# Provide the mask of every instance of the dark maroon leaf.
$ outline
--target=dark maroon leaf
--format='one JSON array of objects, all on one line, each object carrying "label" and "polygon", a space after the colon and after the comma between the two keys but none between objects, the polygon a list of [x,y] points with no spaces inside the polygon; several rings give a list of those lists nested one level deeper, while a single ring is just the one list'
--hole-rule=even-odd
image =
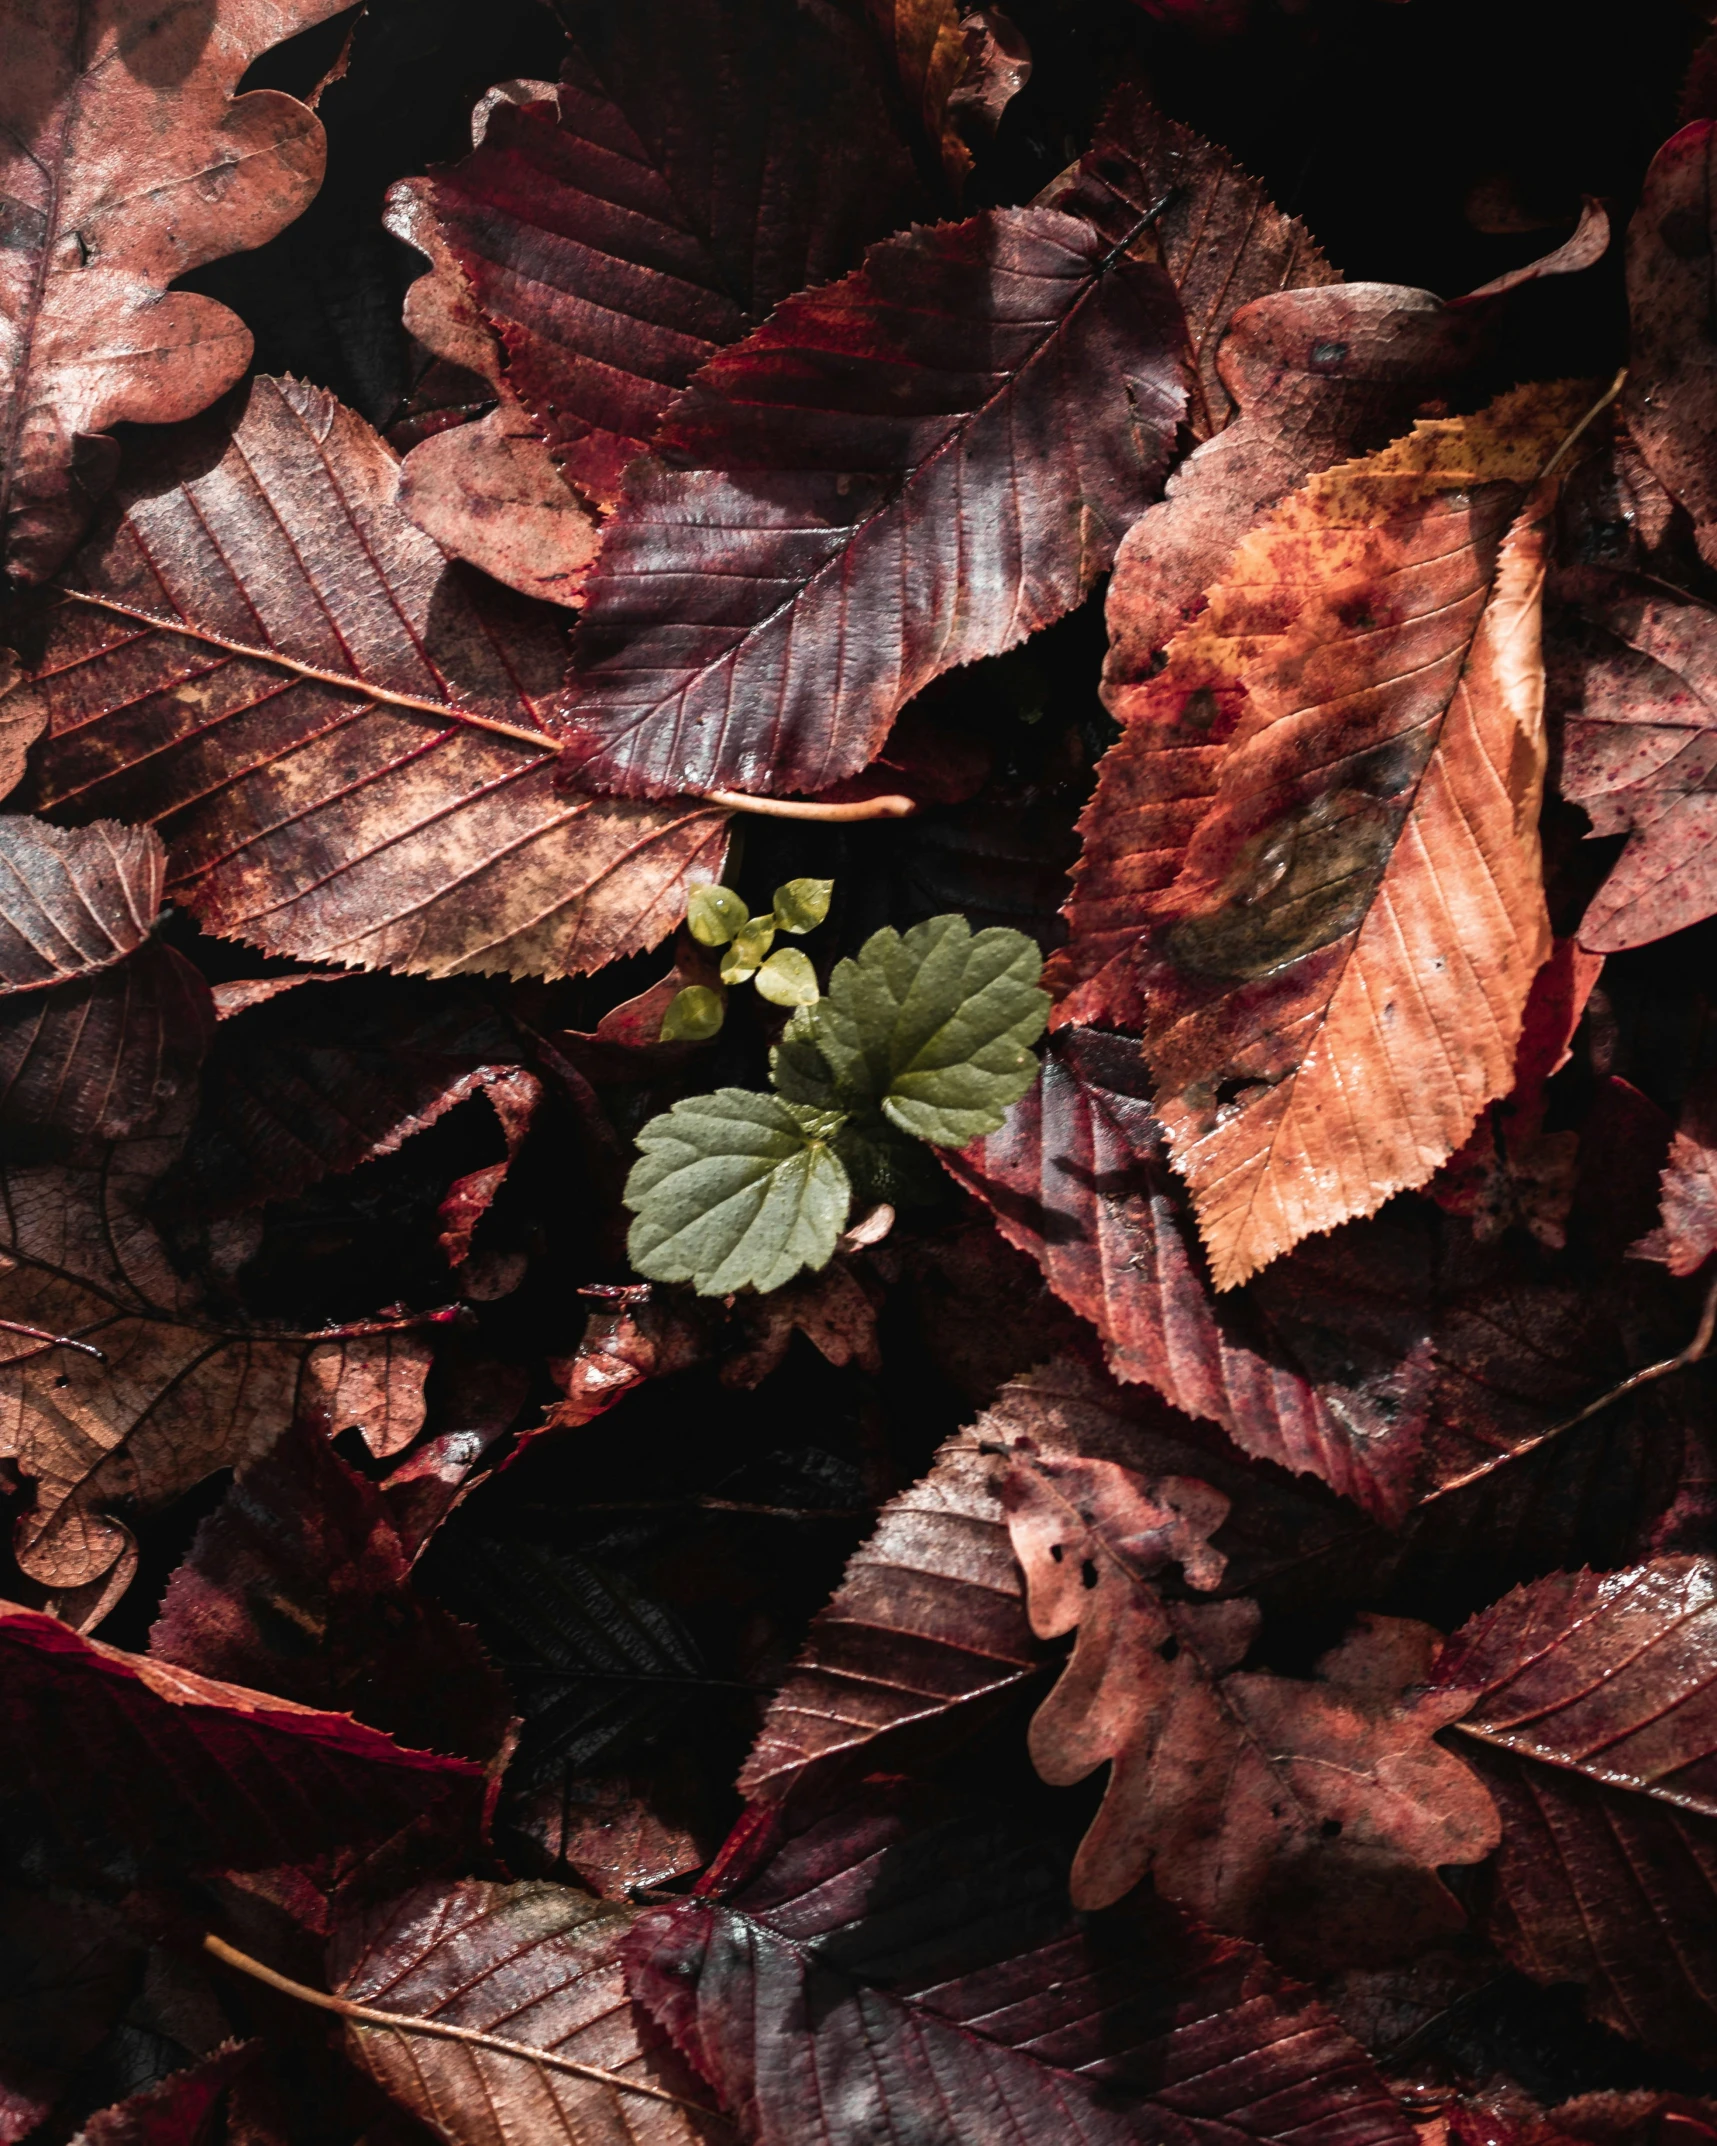
[{"label": "dark maroon leaf", "polygon": [[1541,1981],[1579,1981],[1596,2016],[1649,2044],[1703,2061],[1717,2026],[1717,1598],[1717,1570],[1709,1557],[1676,1557],[1613,1574],[1561,1573],[1511,1594],[1456,1633],[1436,1668],[1436,1688],[1469,1700],[1448,1738],[1489,1785],[1504,1816],[1490,1925],[1509,1957]]},{"label": "dark maroon leaf", "polygon": [[565,473],[600,504],[618,498],[624,466],[648,446],[666,406],[697,369],[794,291],[850,269],[866,242],[924,212],[908,155],[890,129],[867,33],[831,0],[637,0],[623,9],[568,0],[558,9],[575,42],[561,82],[495,92],[478,118],[478,146],[458,164],[400,186],[394,197],[395,228],[427,211],[505,347],[507,386],[536,422]]},{"label": "dark maroon leaf", "polygon": [[656,445],[667,466],[641,465],[607,532],[575,645],[574,760],[602,785],[643,796],[686,787],[815,792],[866,765],[911,695],[951,666],[1005,649],[1076,604],[1160,481],[1182,406],[1179,309],[1165,273],[1126,251],[1145,219],[1114,235],[1053,209],[996,210],[961,224],[917,229],[874,247],[856,275],[787,301],[748,340],[709,363],[666,421]]},{"label": "dark maroon leaf", "polygon": [[9,2146],[25,2138],[48,2114],[77,2065],[101,2041],[132,1991],[141,1961],[115,1918],[88,1904],[74,1904],[30,1889],[0,1888],[0,2140]]},{"label": "dark maroon leaf", "polygon": [[408,1749],[341,1714],[320,1712],[81,1638],[53,1617],[8,1604],[0,1613],[0,1769],[9,1788],[31,1791],[57,1828],[90,1845],[120,1843],[147,1858],[178,1857],[203,1866],[256,1868],[329,1849],[360,1850],[426,1818],[452,1839],[473,1839],[483,1800],[483,1774],[471,1763]]},{"label": "dark maroon leaf", "polygon": [[759,2146],[858,2146],[869,2139],[922,2137],[961,2146],[1044,2139],[1097,2146],[1166,2138],[1202,2142],[1293,2137],[1345,2146],[1406,2140],[1406,2121],[1363,2054],[1305,1990],[1281,1977],[1252,1946],[1216,1937],[1151,1900],[1076,1922],[1066,1911],[1063,1871],[1036,1843],[981,1813],[938,1818],[919,1798],[874,1796],[789,1838],[760,1869],[742,1830],[727,1870],[711,1874],[700,1897],[646,1913],[626,1945],[630,1984]]},{"label": "dark maroon leaf", "polygon": [[487,1762],[500,1748],[510,1716],[506,1694],[469,1629],[412,1589],[409,1558],[392,1523],[381,1491],[339,1458],[322,1432],[301,1419],[291,1424],[265,1456],[241,1470],[221,1507],[200,1525],[188,1556],[170,1581],[148,1643],[153,1658],[333,1713],[347,1713],[407,1745]]},{"label": "dark maroon leaf", "polygon": [[201,2060],[91,2116],[79,2134],[79,2146],[208,2146],[218,2135],[220,2104],[237,2075],[257,2059],[256,2043],[226,2044]]}]

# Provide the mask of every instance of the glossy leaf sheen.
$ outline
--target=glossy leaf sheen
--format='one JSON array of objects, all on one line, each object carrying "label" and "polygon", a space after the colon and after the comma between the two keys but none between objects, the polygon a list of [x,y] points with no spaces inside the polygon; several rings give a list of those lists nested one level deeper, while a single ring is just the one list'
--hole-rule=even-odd
[{"label": "glossy leaf sheen", "polygon": [[665,422],[656,446],[666,465],[639,464],[607,532],[575,644],[575,753],[602,787],[642,796],[709,786],[772,794],[822,789],[872,760],[899,708],[945,669],[1008,648],[1077,603],[1159,483],[1182,406],[1179,311],[1166,277],[1078,219],[1037,208],[992,211],[963,223],[918,228],[874,246],[857,274],[788,300],[748,339],[708,364]]}]

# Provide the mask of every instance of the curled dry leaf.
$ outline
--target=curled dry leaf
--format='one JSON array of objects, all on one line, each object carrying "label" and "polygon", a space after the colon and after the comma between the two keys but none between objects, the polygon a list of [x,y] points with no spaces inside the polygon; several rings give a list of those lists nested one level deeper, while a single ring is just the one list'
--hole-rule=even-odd
[{"label": "curled dry leaf", "polygon": [[462,1845],[475,1839],[484,1779],[476,1765],[408,1749],[343,1714],[325,1713],[84,1639],[50,1616],[7,1604],[0,1611],[0,1708],[5,1724],[0,1763],[9,1787],[42,1798],[74,1836],[92,1844],[120,1842],[146,1859],[181,1857],[203,1867],[257,1869],[330,1850],[374,1845],[410,1822],[429,1819]]},{"label": "curled dry leaf", "polygon": [[940,158],[946,178],[957,189],[972,169],[972,157],[959,133],[949,106],[967,71],[968,51],[959,0],[865,0],[866,10],[888,54],[896,66],[906,103],[922,126],[925,137]]},{"label": "curled dry leaf", "polygon": [[1552,583],[1557,629],[1548,652],[1549,707],[1563,732],[1561,787],[1589,815],[1594,836],[1629,834],[1627,846],[1586,910],[1578,931],[1582,944],[1600,952],[1615,952],[1664,937],[1717,913],[1717,611],[1655,577],[1578,566],[1558,572]]},{"label": "curled dry leaf", "polygon": [[4,1172],[0,1315],[14,1330],[0,1332],[0,1448],[35,1485],[34,1506],[18,1519],[15,1548],[22,1569],[47,1586],[87,1586],[134,1553],[127,1530],[106,1511],[111,1503],[142,1514],[157,1508],[221,1466],[237,1464],[267,1448],[301,1401],[326,1408],[335,1427],[394,1408],[396,1381],[404,1380],[403,1412],[421,1422],[422,1353],[393,1355],[388,1331],[344,1340],[226,1331],[204,1311],[197,1289],[176,1272],[147,1214],[150,1195],[179,1152],[183,1130],[158,1126],[63,1164],[13,1164]]},{"label": "curled dry leaf", "polygon": [[13,10],[0,103],[0,194],[8,202],[0,271],[0,556],[13,579],[35,582],[52,573],[75,543],[92,503],[114,478],[120,452],[108,429],[120,422],[174,423],[206,408],[245,371],[253,341],[240,319],[213,300],[168,287],[199,265],[265,241],[307,206],[322,178],[323,128],[304,105],[274,89],[232,94],[251,63],[272,46],[338,12],[342,0],[216,0],[206,8],[90,18],[69,0]]},{"label": "curled dry leaf", "polygon": [[1001,2139],[1109,2146],[1174,2137],[1195,2146],[1292,2136],[1330,2146],[1403,2146],[1410,2128],[1362,2052],[1303,1988],[1283,1978],[1253,1947],[1213,1935],[1148,1897],[1097,1923],[1068,1915],[1063,1868],[1008,1820],[979,1808],[946,1807],[899,1788],[876,1787],[766,1851],[773,1829],[744,1824],[697,1896],[646,1912],[626,1944],[631,1985],[758,2146],[846,2146],[867,2139],[934,2139],[941,2146],[989,2146]]},{"label": "curled dry leaf", "polygon": [[[497,407],[476,419],[441,430],[409,449],[400,468],[399,497],[404,511],[442,547],[521,593],[575,606],[598,542],[596,516],[558,472],[539,426],[526,414],[507,380],[501,346],[479,312],[463,270],[451,252],[433,210],[430,179],[406,179],[390,190],[383,219],[388,229],[426,256],[431,267],[407,292],[403,324],[433,354],[484,378],[493,390]],[[505,84],[480,103],[473,119],[478,141],[495,101],[514,103],[549,92],[545,85]]]},{"label": "curled dry leaf", "polygon": [[726,816],[708,804],[633,805],[558,790],[552,743],[536,744],[561,658],[556,616],[469,576],[400,512],[392,451],[355,415],[311,387],[258,379],[243,402],[142,452],[52,612],[34,682],[17,691],[47,717],[31,801],[66,818],[127,817],[157,825],[169,847],[169,892],[211,930],[303,958],[431,973],[562,974],[654,943],[679,919],[690,883],[720,875]]},{"label": "curled dry leaf", "polygon": [[1450,1738],[1494,1794],[1504,1819],[1489,1924],[1510,1959],[1543,1982],[1579,1981],[1596,2016],[1650,2045],[1704,2061],[1717,2028],[1717,1925],[1709,1909],[1717,1884],[1717,1569],[1709,1557],[1673,1557],[1614,1573],[1558,1573],[1515,1591],[1457,1632],[1434,1671],[1435,1692],[1462,1709]]},{"label": "curled dry leaf", "polygon": [[901,706],[946,669],[1008,648],[1075,605],[1160,482],[1182,407],[1179,310],[1165,274],[1084,219],[1029,207],[991,211],[960,224],[920,227],[872,247],[860,272],[785,301],[758,331],[708,363],[662,425],[656,462],[639,465],[606,535],[575,643],[574,756],[607,788],[653,796],[691,785],[774,794],[822,789],[872,760]]},{"label": "curled dry leaf", "polygon": [[432,259],[457,262],[480,312],[505,345],[505,388],[531,416],[565,475],[600,506],[617,499],[625,465],[648,447],[667,404],[705,362],[795,290],[844,272],[868,240],[910,219],[921,206],[909,160],[886,120],[879,72],[863,23],[835,0],[638,0],[623,9],[565,0],[558,10],[575,43],[559,86],[524,84],[495,93],[478,114],[478,147],[458,163],[395,189],[395,229]]},{"label": "curled dry leaf", "polygon": [[410,1562],[380,1490],[338,1457],[320,1428],[299,1418],[261,1458],[242,1467],[222,1504],[199,1527],[190,1550],[169,1583],[148,1641],[152,1658],[331,1712],[347,1713],[409,1746],[487,1762],[501,1746],[510,1715],[505,1692],[470,1631],[410,1586]]},{"label": "curled dry leaf", "polygon": [[[451,1886],[427,1886],[336,1929],[329,1966],[339,1995],[368,2007],[505,2041],[510,2050],[348,2019],[345,2045],[356,2063],[450,2146],[506,2146],[523,2137],[547,2146],[684,2146],[732,2137],[707,2104],[707,2093],[646,2012],[627,1997],[620,1950],[635,1915],[570,1888],[541,1882],[510,1886],[467,1880]],[[579,2065],[614,2075],[610,2080],[579,2075]]]},{"label": "curled dry leaf", "polygon": [[1545,759],[1538,631],[1545,490],[1515,522],[1523,495],[1589,401],[1584,389],[1520,389],[1480,417],[1424,424],[1385,452],[1317,477],[1245,538],[1200,620],[1177,636],[1164,669],[1112,698],[1126,725],[1082,822],[1087,846],[1067,912],[1073,936],[1047,979],[1065,995],[1060,1018],[1141,1023],[1176,1164],[1190,1183],[1217,1287],[1229,1289],[1292,1245],[1427,1179],[1509,1081],[1529,983],[1549,951],[1537,825]]},{"label": "curled dry leaf", "polygon": [[1061,1681],[1033,1718],[1029,1746],[1040,1775],[1066,1786],[1110,1760],[1108,1792],[1073,1864],[1073,1901],[1083,1909],[1108,1906],[1148,1873],[1159,1892],[1224,1930],[1290,1936],[1302,1955],[1352,1962],[1379,1942],[1373,1923],[1386,1900],[1385,1957],[1459,1921],[1458,1909],[1429,1874],[1439,1864],[1476,1862],[1497,1844],[1497,1818],[1484,1788],[1432,1739],[1458,1705],[1414,1696],[1436,1655],[1437,1634],[1411,1621],[1369,1617],[1303,1681],[1239,1669],[1260,1623],[1256,1605],[1244,1599],[1202,1604],[1165,1599],[1152,1580],[1177,1561],[1189,1584],[1209,1589],[1222,1569],[1207,1540],[1226,1515],[1227,1500],[1198,1481],[1146,1482],[1114,1463],[1014,1453],[1004,1494],[1012,1540],[1025,1575],[1031,1626],[1041,1638],[1078,1633]]},{"label": "curled dry leaf", "polygon": [[1712,324],[1707,300],[1717,239],[1713,223],[1712,160],[1717,154],[1717,121],[1700,119],[1682,129],[1658,153],[1646,175],[1627,238],[1627,276],[1631,332],[1628,376],[1622,404],[1630,431],[1659,480],[1692,517],[1700,550],[1709,563],[1717,560],[1717,397],[1712,378]]}]

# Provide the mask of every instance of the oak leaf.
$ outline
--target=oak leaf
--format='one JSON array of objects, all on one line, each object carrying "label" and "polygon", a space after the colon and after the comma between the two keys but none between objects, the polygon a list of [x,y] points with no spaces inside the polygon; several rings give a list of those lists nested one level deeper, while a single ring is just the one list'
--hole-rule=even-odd
[{"label": "oak leaf", "polygon": [[205,1867],[255,1869],[332,1849],[378,1844],[407,1823],[428,1818],[461,1842],[473,1839],[483,1800],[483,1777],[476,1765],[405,1748],[344,1714],[321,1712],[82,1638],[51,1616],[9,1604],[0,1608],[0,1714],[7,1730],[0,1743],[7,1783],[44,1799],[71,1830],[93,1844],[122,1842],[147,1859],[186,1858]]},{"label": "oak leaf", "polygon": [[879,70],[863,25],[833,0],[643,0],[622,10],[567,0],[558,9],[574,44],[560,84],[503,85],[477,112],[477,148],[457,163],[395,189],[396,230],[436,261],[443,252],[461,267],[477,309],[505,344],[505,388],[533,421],[565,476],[599,506],[614,503],[626,464],[649,446],[663,411],[696,370],[792,292],[846,271],[865,244],[922,208],[910,161],[886,120]]},{"label": "oak leaf", "polygon": [[1304,1236],[1374,1210],[1393,1192],[1425,1182],[1509,1081],[1527,990],[1549,949],[1537,826],[1545,760],[1538,626],[1546,493],[1520,501],[1581,411],[1585,390],[1521,389],[1479,418],[1431,422],[1380,454],[1318,476],[1246,537],[1200,619],[1176,637],[1164,667],[1115,701],[1127,728],[1103,763],[1068,913],[1072,938],[1047,979],[1064,994],[1058,1017],[1142,1025],[1175,1162],[1191,1187],[1217,1288],[1231,1288]]},{"label": "oak leaf", "polygon": [[[408,449],[401,464],[399,497],[405,512],[446,550],[522,593],[573,607],[580,599],[583,581],[598,544],[597,517],[557,469],[541,429],[521,405],[506,375],[503,348],[482,315],[434,213],[430,179],[406,179],[389,191],[383,219],[387,228],[425,256],[431,267],[407,291],[403,311],[404,327],[434,355],[487,381],[498,406],[475,418],[440,430]],[[479,140],[494,101],[518,103],[548,92],[545,84],[505,84],[480,103],[473,122]]]},{"label": "oak leaf", "polygon": [[220,1466],[236,1464],[266,1449],[300,1403],[324,1408],[334,1427],[391,1412],[397,1395],[406,1423],[420,1422],[425,1356],[419,1347],[395,1357],[390,1331],[327,1339],[231,1329],[210,1314],[196,1285],[177,1273],[147,1213],[150,1196],[179,1153],[183,1128],[168,1120],[66,1163],[12,1164],[5,1169],[0,1261],[0,1446],[35,1485],[34,1505],[17,1522],[16,1553],[22,1569],[47,1586],[84,1587],[119,1565],[127,1578],[135,1555],[128,1529],[106,1511],[112,1503],[143,1513],[162,1505]]},{"label": "oak leaf", "polygon": [[1550,586],[1556,605],[1547,661],[1550,712],[1563,734],[1560,788],[1586,811],[1595,836],[1628,835],[1628,844],[1591,900],[1578,928],[1582,946],[1612,953],[1666,936],[1717,913],[1717,611],[1655,577],[1579,566],[1560,570]]},{"label": "oak leaf", "polygon": [[657,940],[678,920],[689,884],[720,874],[725,817],[711,804],[629,805],[558,790],[554,741],[542,730],[561,657],[557,615],[470,576],[400,512],[394,455],[360,419],[311,387],[262,378],[232,407],[141,452],[54,608],[34,682],[17,690],[47,714],[47,736],[36,752],[31,802],[64,818],[127,817],[159,826],[169,849],[168,892],[211,930],[308,959],[431,973],[557,974],[595,966]]},{"label": "oak leaf", "polygon": [[768,794],[820,790],[869,763],[902,706],[942,671],[1011,646],[1079,601],[1161,479],[1182,405],[1179,308],[1164,272],[1126,250],[1145,217],[1115,238],[1083,219],[1039,207],[991,211],[959,224],[915,228],[872,248],[856,274],[785,301],[761,328],[708,363],[662,424],[655,461],[637,465],[606,536],[575,639],[574,756],[603,787],[645,796],[710,785]]},{"label": "oak leaf", "polygon": [[1703,2060],[1717,2024],[1717,1939],[1708,1906],[1717,1882],[1717,1569],[1709,1557],[1671,1557],[1612,1573],[1556,1573],[1515,1591],[1457,1632],[1434,1670],[1434,1692],[1461,1709],[1449,1738],[1494,1794],[1504,1819],[1489,1925],[1511,1960],[1542,1981],[1581,1981],[1595,2015],[1650,2045]]},{"label": "oak leaf", "polygon": [[1713,476],[1717,410],[1710,379],[1712,330],[1706,298],[1717,240],[1713,225],[1712,163],[1717,151],[1717,122],[1704,117],[1683,128],[1660,149],[1647,172],[1628,231],[1626,267],[1631,331],[1628,374],[1621,402],[1627,424],[1656,477],[1691,516],[1700,550],[1709,563],[1717,559],[1717,480]]},{"label": "oak leaf", "polygon": [[[451,2146],[505,2146],[520,2138],[567,2146],[611,2140],[633,2146],[688,2146],[725,2137],[697,2080],[646,2012],[627,1998],[620,1951],[635,1914],[568,1887],[539,1882],[508,1886],[467,1879],[451,1886],[431,1885],[338,1927],[330,1951],[330,1969],[340,1995],[367,2007],[499,2039],[515,2047],[504,2049],[351,2020],[344,2031],[349,2056],[396,2100]],[[578,2066],[595,2067],[643,2091],[578,2074]],[[539,2053],[566,2062],[568,2070],[538,2060]]]},{"label": "oak leaf", "polygon": [[1014,1822],[981,1806],[945,1806],[909,1788],[870,1786],[832,1816],[774,1826],[744,1821],[696,1896],[647,1911],[625,1944],[631,1988],[716,2088],[724,2105],[757,2146],[844,2146],[861,2139],[934,2139],[941,2146],[986,2146],[1002,2137],[1110,2146],[1172,2137],[1199,2145],[1280,2138],[1402,2146],[1408,2126],[1367,2059],[1307,1991],[1283,1977],[1252,1946],[1216,1936],[1148,1897],[1096,1922],[1068,1914],[1063,1865]]},{"label": "oak leaf", "polygon": [[239,318],[211,299],[170,288],[176,279],[224,254],[262,244],[308,205],[323,176],[322,125],[299,101],[273,89],[233,95],[243,74],[267,49],[338,12],[342,0],[222,0],[206,9],[138,16],[120,8],[94,19],[69,0],[12,10],[0,107],[0,197],[8,202],[0,282],[0,556],[13,579],[36,582],[51,574],[75,543],[93,502],[114,478],[119,451],[109,429],[121,421],[165,424],[191,417],[227,390],[249,365],[253,340]]}]

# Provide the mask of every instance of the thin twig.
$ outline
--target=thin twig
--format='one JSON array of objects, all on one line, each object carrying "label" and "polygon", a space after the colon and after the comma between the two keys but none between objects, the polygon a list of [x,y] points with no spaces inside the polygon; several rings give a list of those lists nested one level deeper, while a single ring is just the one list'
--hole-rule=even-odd
[{"label": "thin twig", "polygon": [[763,816],[834,823],[906,817],[918,809],[913,799],[899,794],[887,794],[848,803],[823,803],[813,800],[782,799],[724,790],[710,790],[699,793],[709,802],[734,811]]},{"label": "thin twig", "polygon": [[1627,377],[1627,367],[1619,370],[1606,390],[1583,415],[1566,436],[1540,472],[1538,478],[1539,483],[1550,476],[1574,444],[1599,415],[1619,396]]},{"label": "thin twig", "polygon": [[1717,1330],[1717,1278],[1712,1279],[1694,1335],[1680,1353],[1639,1370],[1575,1414],[1536,1436],[1497,1454],[1465,1474],[1440,1485],[1429,1497],[1433,1499],[1460,1489],[1531,1452],[1615,1404],[1643,1386],[1703,1359]]},{"label": "thin twig", "polygon": [[724,2123],[731,2121],[717,2109],[610,2070],[477,2030],[369,2007],[313,1988],[286,1977],[210,1933],[202,1937],[203,1948],[224,1963],[274,1989],[317,2008],[367,2026],[449,2040],[677,2106]]},{"label": "thin twig", "polygon": [[[105,1363],[107,1360],[103,1351],[91,1344],[30,1325],[0,1318],[0,1331],[17,1334],[37,1341],[49,1348],[66,1348],[81,1352]],[[15,1358],[11,1361],[20,1361],[25,1359]]]}]

